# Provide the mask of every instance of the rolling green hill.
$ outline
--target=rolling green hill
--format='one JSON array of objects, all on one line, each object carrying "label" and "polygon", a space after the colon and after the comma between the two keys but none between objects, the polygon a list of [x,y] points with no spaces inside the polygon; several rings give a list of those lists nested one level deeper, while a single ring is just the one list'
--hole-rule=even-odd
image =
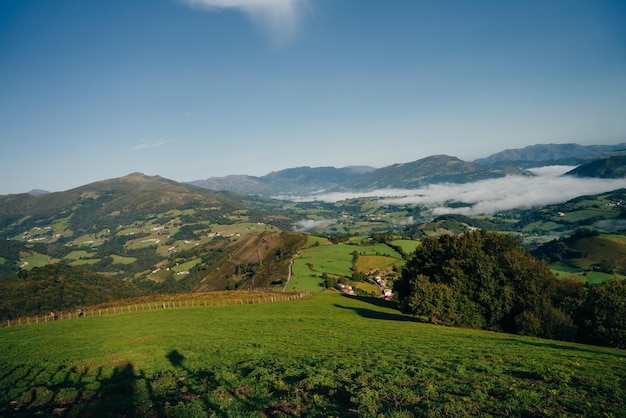
[{"label": "rolling green hill", "polygon": [[231,238],[251,233],[279,230],[270,223],[281,224],[283,216],[269,215],[261,209],[251,209],[248,201],[235,201],[236,196],[231,196],[177,183],[160,177],[150,177],[137,173],[123,177],[90,184],[64,192],[46,194],[41,196],[23,195],[0,196],[0,237],[20,244],[2,244],[0,254],[4,259],[1,271],[12,272],[42,264],[60,262],[86,266],[94,271],[111,274],[124,278],[146,276],[173,253],[184,251],[217,238]]},{"label": "rolling green hill", "polygon": [[601,234],[596,231],[586,230],[580,230],[566,238],[552,241],[541,246],[535,250],[533,254],[555,265],[555,269],[561,275],[579,277],[583,278],[591,274],[593,278],[605,274],[608,278],[613,275],[626,276],[626,235],[616,234]]},{"label": "rolling green hill", "polygon": [[343,416],[347,417],[472,416],[622,416],[626,395],[626,355],[620,350],[426,324],[371,299],[347,298],[334,293],[322,293],[298,301],[230,306],[163,309],[68,320],[0,329],[0,415],[13,417],[48,416],[81,417],[137,416],[142,417],[220,416]]}]

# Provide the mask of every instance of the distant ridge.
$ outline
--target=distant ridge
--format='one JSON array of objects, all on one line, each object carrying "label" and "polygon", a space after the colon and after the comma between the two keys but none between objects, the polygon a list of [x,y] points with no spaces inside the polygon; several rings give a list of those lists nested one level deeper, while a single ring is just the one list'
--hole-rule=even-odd
[{"label": "distant ridge", "polygon": [[614,145],[592,145],[586,146],[573,143],[566,144],[539,144],[517,149],[509,149],[493,154],[488,157],[475,160],[474,163],[495,167],[503,167],[513,165],[522,168],[527,168],[548,165],[578,165],[600,157],[604,153],[626,150],[626,143]]},{"label": "distant ridge", "polygon": [[257,177],[245,175],[233,175],[222,177],[212,177],[208,179],[189,182],[189,184],[212,190],[224,190],[244,195],[277,196],[304,195],[333,188],[347,181],[375,170],[372,166],[351,166],[342,168],[328,167],[313,167],[304,166],[272,172],[262,177]]}]

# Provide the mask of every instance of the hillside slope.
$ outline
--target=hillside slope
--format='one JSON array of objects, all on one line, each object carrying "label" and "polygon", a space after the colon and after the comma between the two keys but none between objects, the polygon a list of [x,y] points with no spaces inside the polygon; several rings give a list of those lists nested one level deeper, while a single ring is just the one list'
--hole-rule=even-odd
[{"label": "hillside slope", "polygon": [[[144,277],[173,254],[187,250],[221,235],[231,235],[279,229],[269,223],[285,224],[287,217],[268,214],[263,208],[249,209],[249,198],[236,201],[237,195],[214,192],[156,177],[134,173],[124,177],[93,183],[67,191],[35,196],[25,194],[0,196],[0,236],[4,243],[0,248],[0,272],[9,273],[57,262],[86,267],[92,270],[122,277]],[[240,226],[228,229],[237,222]]]},{"label": "hillside slope", "polygon": [[490,416],[622,416],[626,395],[626,353],[621,350],[427,324],[372,299],[344,297],[333,293],[324,293],[291,302],[224,305],[227,299],[216,300],[213,307],[187,307],[136,312],[0,329],[0,415],[15,417],[51,416],[76,417],[186,417],[209,416],[325,417]]},{"label": "hillside slope", "polygon": [[137,219],[155,213],[164,212],[175,209],[182,210],[188,208],[202,208],[207,214],[214,213],[219,215],[242,208],[240,205],[215,193],[185,185],[158,176],[150,177],[137,172],[123,177],[96,182],[63,192],[50,193],[37,196],[26,194],[0,196],[0,234],[8,238],[32,226],[45,222],[67,218],[68,226],[74,234],[87,233],[106,228],[112,228],[131,219]]},{"label": "hillside slope", "polygon": [[16,275],[0,277],[0,319],[6,320],[31,315],[36,315],[52,311],[55,312],[75,309],[98,304],[145,295],[151,292],[128,282],[98,274],[82,268],[55,264],[27,271],[22,271]]},{"label": "hillside slope", "polygon": [[268,288],[274,285],[281,285],[288,277],[291,259],[306,242],[306,235],[287,232],[266,232],[258,234],[248,234],[235,241],[221,240],[205,244],[181,255],[193,257],[199,256],[206,260],[196,274],[197,278],[193,287],[193,291],[206,291],[230,289],[245,289]]}]

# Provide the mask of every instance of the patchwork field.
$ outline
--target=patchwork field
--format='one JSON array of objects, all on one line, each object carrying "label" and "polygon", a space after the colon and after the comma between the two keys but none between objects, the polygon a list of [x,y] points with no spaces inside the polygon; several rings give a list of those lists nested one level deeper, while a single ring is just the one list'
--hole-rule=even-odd
[{"label": "patchwork field", "polygon": [[[366,273],[372,271],[385,271],[395,265],[401,265],[403,261],[401,254],[386,244],[367,245],[349,244],[331,244],[326,241],[326,245],[314,245],[302,251],[298,257],[294,259],[292,267],[292,278],[289,285],[290,290],[302,290],[319,291],[324,289],[322,275],[327,275],[347,283],[368,293],[380,293],[380,289],[375,285],[371,283],[351,281],[354,265],[357,273]],[[354,242],[364,241],[362,237]]]}]

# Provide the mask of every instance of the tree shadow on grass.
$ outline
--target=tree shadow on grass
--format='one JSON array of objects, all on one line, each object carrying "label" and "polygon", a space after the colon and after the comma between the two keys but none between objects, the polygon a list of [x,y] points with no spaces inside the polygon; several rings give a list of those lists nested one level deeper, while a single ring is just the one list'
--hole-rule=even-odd
[{"label": "tree shadow on grass", "polygon": [[366,303],[371,304],[378,307],[387,308],[391,309],[398,310],[398,304],[392,300],[388,300],[378,297],[365,296],[361,296],[357,295],[358,296],[346,296]]},{"label": "tree shadow on grass", "polygon": [[626,352],[609,348],[611,347],[589,345],[588,347],[582,344],[575,344],[568,342],[556,342],[552,340],[537,338],[537,340],[533,340],[522,338],[512,338],[507,339],[518,344],[523,344],[543,349],[548,348],[557,350],[564,355],[568,352],[577,352],[586,353],[594,355],[603,355],[620,358],[626,360]]},{"label": "tree shadow on grass", "polygon": [[407,322],[424,323],[425,321],[419,318],[414,317],[406,315],[379,311],[365,308],[353,307],[345,306],[337,304],[334,304],[335,307],[348,310],[352,310],[362,317],[370,319],[397,321]]}]

